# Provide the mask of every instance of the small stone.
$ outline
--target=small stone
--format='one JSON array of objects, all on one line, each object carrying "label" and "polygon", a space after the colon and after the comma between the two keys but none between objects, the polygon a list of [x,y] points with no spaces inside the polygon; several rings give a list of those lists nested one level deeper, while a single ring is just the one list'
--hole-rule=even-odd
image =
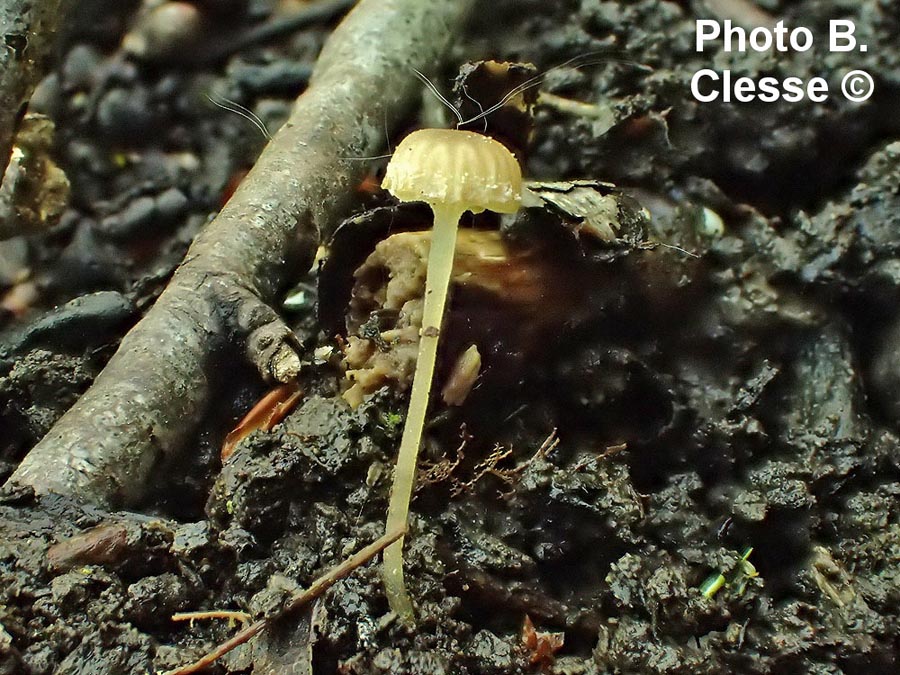
[{"label": "small stone", "polygon": [[61,69],[63,84],[67,91],[88,90],[94,85],[103,59],[101,53],[92,46],[85,44],[78,44],[69,50]]},{"label": "small stone", "polygon": [[70,609],[81,605],[86,602],[89,596],[89,588],[92,582],[87,567],[86,569],[69,572],[56,577],[51,581],[51,591],[53,599],[57,605],[66,607]]},{"label": "small stone", "polygon": [[97,120],[100,131],[115,140],[136,142],[144,139],[153,125],[154,119],[147,90],[142,87],[134,87],[130,89],[120,88],[113,88],[101,99],[97,111]]},{"label": "small stone", "polygon": [[105,523],[51,546],[47,552],[48,566],[54,570],[66,570],[79,565],[93,564],[100,565],[117,563],[126,554],[128,543],[128,532],[126,527],[120,524]]},{"label": "small stone", "polygon": [[162,100],[168,100],[176,98],[185,86],[185,83],[182,77],[176,74],[170,74],[161,78],[159,82],[153,87],[153,93],[155,98]]},{"label": "small stone", "polygon": [[46,115],[52,119],[58,119],[63,108],[64,102],[62,94],[61,79],[58,73],[54,72],[44,77],[36,87],[29,102],[29,108],[31,112]]},{"label": "small stone", "polygon": [[166,224],[170,223],[184,214],[187,209],[189,201],[187,197],[177,188],[173,187],[166,190],[156,197],[156,207],[160,221]]},{"label": "small stone", "polygon": [[104,163],[97,150],[94,146],[82,141],[76,140],[71,142],[66,146],[67,164],[71,165],[80,170],[84,170],[93,173],[102,174],[105,168]]},{"label": "small stone", "polygon": [[151,9],[140,17],[132,29],[123,37],[122,48],[128,55],[147,62],[163,62],[184,56],[185,50],[189,50],[195,46],[203,30],[203,17],[198,8],[192,4],[185,2],[167,2]]},{"label": "small stone", "polygon": [[133,200],[123,211],[104,218],[98,226],[99,231],[105,236],[117,239],[130,237],[144,232],[151,224],[156,213],[156,202],[152,197],[144,196]]},{"label": "small stone", "polygon": [[129,86],[133,84],[137,81],[139,73],[136,65],[129,61],[116,59],[109,63],[107,75],[110,84]]}]

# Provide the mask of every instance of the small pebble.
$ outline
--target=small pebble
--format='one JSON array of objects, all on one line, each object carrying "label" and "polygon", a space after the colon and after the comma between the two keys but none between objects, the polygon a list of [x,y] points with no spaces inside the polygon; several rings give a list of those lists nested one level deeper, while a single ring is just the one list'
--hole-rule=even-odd
[{"label": "small pebble", "polygon": [[154,124],[154,115],[151,108],[147,90],[142,87],[134,87],[130,89],[118,88],[111,89],[100,101],[97,111],[97,121],[101,132],[114,140],[137,142],[146,139]]},{"label": "small pebble", "polygon": [[122,43],[123,51],[137,59],[148,62],[164,62],[184,57],[186,51],[195,48],[203,30],[203,18],[197,7],[187,2],[166,2],[142,14],[133,27],[125,36]]},{"label": "small pebble", "polygon": [[169,74],[159,80],[153,89],[153,94],[156,99],[161,100],[170,100],[176,97],[183,89],[185,85],[183,78],[174,74]]},{"label": "small pebble", "polygon": [[151,626],[166,625],[169,621],[172,614],[188,607],[189,601],[189,590],[185,580],[172,573],[166,573],[156,576],[147,576],[140,579],[128,587],[128,595],[130,599],[130,618],[138,624],[145,627]]},{"label": "small pebble", "polygon": [[29,110],[34,113],[43,114],[55,119],[59,117],[64,105],[61,83],[59,74],[55,72],[48,75],[42,79],[35,89],[29,102]]},{"label": "small pebble", "polygon": [[160,221],[164,224],[169,224],[183,214],[187,209],[189,201],[187,197],[177,188],[173,187],[160,194],[156,199],[156,207]]},{"label": "small pebble", "polygon": [[106,217],[99,223],[98,231],[109,238],[121,239],[138,234],[150,225],[155,212],[155,202],[152,197],[144,196],[134,200],[120,212]]},{"label": "small pebble", "polygon": [[69,296],[75,293],[85,293],[106,288],[122,286],[128,278],[127,262],[118,250],[114,251],[96,235],[96,222],[84,217],[74,229],[71,240],[59,257],[57,265],[40,279],[50,293],[57,293]]},{"label": "small pebble", "polygon": [[248,0],[247,5],[247,11],[248,19],[253,20],[261,20],[270,17],[275,11],[278,5],[278,0]]},{"label": "small pebble", "polygon": [[96,227],[98,233],[107,238],[116,239],[127,239],[133,236],[140,236],[156,231],[177,221],[188,210],[189,200],[179,188],[172,187],[155,196],[142,196],[133,200],[122,210],[104,218]]},{"label": "small pebble", "polygon": [[121,36],[127,21],[136,11],[140,0],[79,0],[77,6],[73,8],[66,17],[66,32],[71,35],[103,45],[114,46]]},{"label": "small pebble", "polygon": [[74,167],[78,170],[86,171],[91,173],[102,174],[105,164],[96,148],[92,145],[82,141],[74,140],[67,144],[65,148],[67,160],[67,164]]},{"label": "small pebble", "polygon": [[136,65],[129,61],[116,59],[109,63],[107,77],[109,84],[124,85],[130,85],[137,81],[138,77],[138,69]]},{"label": "small pebble", "polygon": [[58,571],[68,570],[79,565],[97,565],[114,564],[120,561],[128,547],[128,531],[124,525],[113,523],[107,523],[95,527],[53,545],[47,550],[47,563],[51,570]]},{"label": "small pebble", "polygon": [[88,44],[79,44],[70,49],[64,60],[61,70],[63,84],[67,91],[89,90],[95,83],[103,57],[98,50]]},{"label": "small pebble", "polygon": [[133,303],[123,295],[114,291],[103,291],[78,297],[61,306],[48,311],[20,328],[15,335],[10,336],[0,348],[5,356],[36,346],[50,345],[76,349],[96,348],[116,338],[125,324],[130,323],[135,311]]},{"label": "small pebble", "polygon": [[274,135],[277,130],[284,124],[290,115],[292,106],[292,102],[279,99],[261,99],[254,107],[254,111],[262,121],[270,135]]}]

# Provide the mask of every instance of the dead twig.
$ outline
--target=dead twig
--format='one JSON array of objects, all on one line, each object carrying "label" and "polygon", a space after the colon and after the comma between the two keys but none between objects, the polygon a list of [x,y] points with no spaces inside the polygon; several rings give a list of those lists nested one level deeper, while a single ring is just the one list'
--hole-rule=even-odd
[{"label": "dead twig", "polygon": [[219,658],[239,646],[247,642],[280,617],[297,610],[319,597],[330,587],[370,560],[406,533],[406,527],[386,534],[350,557],[318,578],[304,591],[291,597],[281,610],[272,616],[268,616],[251,624],[198,660],[188,665],[168,671],[163,675],[188,675],[195,673],[212,664]]},{"label": "dead twig", "polygon": [[142,499],[152,471],[189,442],[212,394],[212,380],[222,368],[222,354],[243,345],[247,356],[265,378],[285,382],[294,378],[301,367],[294,335],[271,307],[291,275],[308,268],[318,244],[334,230],[367,166],[354,159],[380,153],[386,120],[398,120],[417,100],[421,87],[412,70],[431,69],[467,16],[471,0],[362,0],[335,30],[324,47],[307,91],[298,98],[291,114],[222,211],[196,238],[187,256],[156,304],[128,334],[95,383],[30,452],[10,479],[9,485],[30,487],[39,493],[54,492],[105,505],[134,504]]},{"label": "dead twig", "polygon": [[227,620],[231,626],[234,622],[239,622],[245,624],[249,622],[251,617],[248,613],[240,611],[226,610],[211,610],[207,611],[202,611],[184,612],[176,613],[171,616],[171,620],[175,622],[184,621],[189,621],[193,626],[193,622],[199,620]]}]

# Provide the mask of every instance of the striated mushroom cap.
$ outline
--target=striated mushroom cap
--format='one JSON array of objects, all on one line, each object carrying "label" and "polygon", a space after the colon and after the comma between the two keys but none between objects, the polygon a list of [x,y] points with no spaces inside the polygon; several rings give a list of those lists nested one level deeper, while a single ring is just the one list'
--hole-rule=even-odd
[{"label": "striated mushroom cap", "polygon": [[422,129],[411,133],[399,144],[388,165],[382,186],[402,201],[423,201],[432,206],[441,205],[475,213],[487,210],[503,213],[513,213],[518,210],[521,202],[522,181],[521,170],[517,160],[505,146],[490,137],[463,130],[435,129]]}]

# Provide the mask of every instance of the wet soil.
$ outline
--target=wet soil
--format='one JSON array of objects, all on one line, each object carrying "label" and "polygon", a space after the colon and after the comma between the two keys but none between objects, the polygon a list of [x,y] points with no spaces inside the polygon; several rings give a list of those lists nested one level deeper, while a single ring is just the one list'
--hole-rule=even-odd
[{"label": "wet soil", "polygon": [[[373,564],[339,583],[313,606],[225,658],[211,672],[230,673],[668,673],[892,673],[900,670],[900,318],[897,313],[900,284],[900,12],[885,0],[759,2],[766,10],[819,32],[831,18],[852,18],[869,46],[867,54],[715,55],[694,52],[694,18],[710,16],[698,3],[505,0],[482,7],[438,82],[449,82],[466,59],[526,60],[547,74],[540,89],[591,108],[538,104],[525,172],[538,180],[611,180],[649,210],[652,248],[590,259],[586,289],[596,310],[587,320],[561,321],[557,334],[522,358],[500,359],[507,370],[456,408],[435,409],[423,453],[429,478],[417,489],[407,547],[407,581],[420,614],[414,629],[391,615]],[[252,433],[223,467],[217,455],[224,437],[267,388],[235,353],[223,353],[218,393],[196,439],[175,465],[160,467],[151,499],[137,512],[107,513],[55,497],[7,494],[0,501],[0,673],[148,673],[185,664],[234,632],[226,621],[171,622],[173,612],[230,609],[261,616],[383,531],[391,469],[403,422],[405,393],[384,388],[354,410],[344,403],[341,364],[312,350],[336,343],[315,321],[315,276],[300,271],[283,309],[309,351],[301,404],[274,431]],[[123,334],[161,291],[194,234],[222,204],[266,140],[248,120],[209,103],[227,98],[255,111],[270,130],[283,121],[329,29],[326,23],[227,57],[185,64],[176,50],[146,61],[125,57],[119,47],[137,4],[92,0],[73,18],[65,48],[32,105],[56,121],[56,158],[72,183],[72,205],[52,232],[0,246],[4,288],[31,287],[30,302],[4,314],[0,352],[0,480],[93,380]],[[690,97],[689,78],[710,63],[748,75],[821,76],[836,83],[847,68],[877,73],[877,94],[865,104],[699,104]],[[272,20],[276,2],[198,2],[208,24],[192,38],[205,54],[246,26]],[[526,614],[540,632],[564,633],[563,648],[536,665],[521,638]],[[449,125],[443,110],[425,97],[422,119]],[[391,201],[377,193],[360,197],[359,212]],[[543,222],[531,212],[517,223],[533,230]]]}]

